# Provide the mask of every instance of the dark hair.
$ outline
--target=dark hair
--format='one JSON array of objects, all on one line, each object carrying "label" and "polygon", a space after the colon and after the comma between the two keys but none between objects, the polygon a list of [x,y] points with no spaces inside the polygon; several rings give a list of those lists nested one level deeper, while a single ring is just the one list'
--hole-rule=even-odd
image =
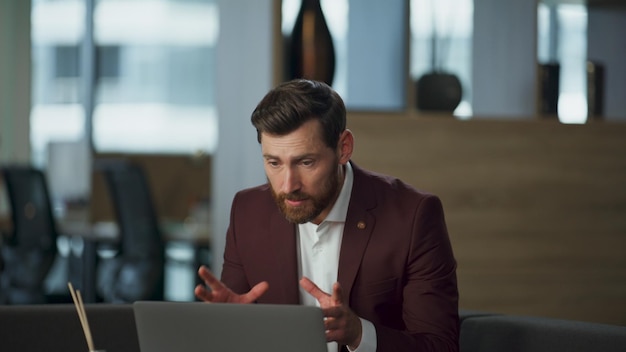
[{"label": "dark hair", "polygon": [[262,133],[281,136],[293,132],[309,120],[316,119],[321,123],[324,141],[330,148],[336,148],[341,133],[346,129],[346,111],[344,103],[340,96],[329,86],[322,82],[303,79],[294,79],[280,84],[266,94],[252,113],[251,122],[256,129],[258,142],[261,143],[261,137]]}]

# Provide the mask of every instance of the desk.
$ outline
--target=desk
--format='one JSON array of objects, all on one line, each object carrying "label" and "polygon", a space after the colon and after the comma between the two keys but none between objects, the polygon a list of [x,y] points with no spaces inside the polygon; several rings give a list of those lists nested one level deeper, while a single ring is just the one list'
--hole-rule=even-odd
[{"label": "desk", "polygon": [[[199,223],[191,221],[184,221],[182,222],[169,219],[164,219],[161,223],[160,229],[161,229],[164,242],[182,241],[191,243],[198,246],[210,246],[211,242],[211,238],[210,225],[205,223]],[[116,243],[119,239],[119,229],[116,223],[107,221],[93,223],[72,220],[59,222],[59,233],[73,237],[77,236],[87,240],[99,242]]]}]

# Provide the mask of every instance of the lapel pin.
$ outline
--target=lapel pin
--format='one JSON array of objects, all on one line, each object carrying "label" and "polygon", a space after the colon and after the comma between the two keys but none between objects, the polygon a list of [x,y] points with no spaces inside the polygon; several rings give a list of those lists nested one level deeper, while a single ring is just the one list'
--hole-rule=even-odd
[{"label": "lapel pin", "polygon": [[357,228],[362,230],[366,228],[366,225],[364,221],[359,221],[357,224]]}]

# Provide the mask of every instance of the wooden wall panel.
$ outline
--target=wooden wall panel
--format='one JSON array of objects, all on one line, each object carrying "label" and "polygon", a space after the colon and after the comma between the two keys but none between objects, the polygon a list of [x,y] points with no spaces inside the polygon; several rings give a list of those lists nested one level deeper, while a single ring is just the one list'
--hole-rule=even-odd
[{"label": "wooden wall panel", "polygon": [[583,320],[626,325],[626,124],[610,124],[564,125],[554,121],[537,120],[515,121],[478,120],[462,121],[444,117],[413,117],[351,113],[347,126],[354,132],[356,144],[353,160],[361,166],[397,176],[419,188],[438,194],[443,201],[448,225],[458,263],[459,286],[462,308]]}]

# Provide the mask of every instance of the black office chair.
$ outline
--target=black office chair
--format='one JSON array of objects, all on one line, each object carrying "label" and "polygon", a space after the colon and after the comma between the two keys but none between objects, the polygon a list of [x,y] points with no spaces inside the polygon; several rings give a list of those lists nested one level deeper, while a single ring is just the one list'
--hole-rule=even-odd
[{"label": "black office chair", "polygon": [[141,300],[164,300],[164,276],[165,246],[159,227],[159,222],[150,191],[147,177],[140,166],[130,162],[118,160],[97,161],[96,167],[103,174],[111,198],[121,237],[118,252],[113,258],[100,260],[98,270],[97,287],[99,296],[106,302],[120,303]]},{"label": "black office chair", "polygon": [[44,283],[57,254],[57,246],[56,241],[58,236],[49,196],[46,178],[42,171],[29,166],[6,166],[1,168],[1,173],[5,183],[10,207],[13,230],[4,239],[0,246],[2,259],[4,267],[0,275],[0,304],[37,304],[48,303]]}]

